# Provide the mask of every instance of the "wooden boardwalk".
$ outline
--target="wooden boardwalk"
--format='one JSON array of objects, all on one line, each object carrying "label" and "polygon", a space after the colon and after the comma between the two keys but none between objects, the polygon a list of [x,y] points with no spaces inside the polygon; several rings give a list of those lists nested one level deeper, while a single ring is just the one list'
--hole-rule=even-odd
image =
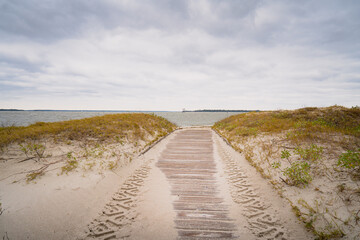
[{"label": "wooden boardwalk", "polygon": [[175,224],[178,231],[178,239],[228,239],[235,238],[234,233],[236,229],[233,221],[228,216],[228,207],[222,198],[219,194],[217,180],[215,176],[217,170],[213,150],[212,132],[208,129],[200,130],[188,129],[180,132],[169,142],[166,148],[162,153],[157,165],[165,174],[171,186],[171,192],[175,199],[173,204],[176,215]]}]

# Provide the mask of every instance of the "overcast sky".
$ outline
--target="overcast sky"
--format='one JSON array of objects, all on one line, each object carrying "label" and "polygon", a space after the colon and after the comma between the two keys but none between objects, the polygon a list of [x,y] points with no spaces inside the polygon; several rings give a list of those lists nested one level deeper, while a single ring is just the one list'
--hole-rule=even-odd
[{"label": "overcast sky", "polygon": [[360,0],[276,1],[236,0],[222,1],[190,0],[186,1],[144,0],[0,0],[0,108],[47,109],[162,110],[205,109],[290,109],[308,106],[328,106],[336,104],[349,107],[360,105]]}]

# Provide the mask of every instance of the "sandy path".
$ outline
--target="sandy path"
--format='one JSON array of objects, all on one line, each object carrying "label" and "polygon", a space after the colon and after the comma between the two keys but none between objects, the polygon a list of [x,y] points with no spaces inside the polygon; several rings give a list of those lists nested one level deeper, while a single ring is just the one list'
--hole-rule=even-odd
[{"label": "sandy path", "polygon": [[85,239],[231,239],[310,239],[314,238],[297,220],[285,200],[280,198],[277,194],[246,161],[242,156],[231,148],[209,128],[188,128],[174,132],[146,154],[142,165],[131,175],[114,195],[96,219],[90,224]]}]

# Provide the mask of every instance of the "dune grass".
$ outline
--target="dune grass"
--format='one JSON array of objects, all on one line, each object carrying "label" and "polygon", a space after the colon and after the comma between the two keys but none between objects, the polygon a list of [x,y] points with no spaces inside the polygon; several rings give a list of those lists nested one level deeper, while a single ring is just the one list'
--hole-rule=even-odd
[{"label": "dune grass", "polygon": [[[258,134],[268,134],[279,133],[287,131],[287,138],[295,143],[303,141],[324,140],[328,139],[328,134],[335,133],[340,133],[354,137],[359,140],[360,136],[360,107],[347,108],[339,106],[333,106],[325,108],[304,108],[296,110],[271,111],[265,112],[255,112],[237,115],[232,116],[216,123],[213,128],[218,131],[223,132],[228,139],[255,136]],[[356,141],[350,148],[355,148],[360,146],[360,141]]]},{"label": "dune grass", "polygon": [[3,148],[12,143],[20,143],[29,140],[36,140],[46,138],[52,138],[56,141],[63,141],[76,140],[80,141],[94,139],[99,142],[109,141],[110,142],[118,142],[125,138],[134,140],[139,139],[143,140],[146,134],[163,136],[173,131],[177,127],[165,119],[154,115],[138,113],[132,113],[130,114],[112,114],[76,120],[48,123],[42,122],[38,122],[29,126],[23,127],[0,127],[0,148]]}]

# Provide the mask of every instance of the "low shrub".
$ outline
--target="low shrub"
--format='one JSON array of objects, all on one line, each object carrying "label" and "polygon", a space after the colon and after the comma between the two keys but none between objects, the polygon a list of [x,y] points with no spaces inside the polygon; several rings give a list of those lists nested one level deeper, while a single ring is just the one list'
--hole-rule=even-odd
[{"label": "low shrub", "polygon": [[340,155],[337,165],[343,167],[357,171],[358,171],[360,175],[360,149],[359,147],[358,151],[353,151],[349,150],[346,152]]},{"label": "low shrub", "polygon": [[295,153],[297,153],[302,159],[312,161],[312,162],[316,161],[320,159],[323,152],[323,147],[320,147],[314,144],[310,144],[312,145],[308,148],[304,148],[300,147],[295,148]]},{"label": "low shrub", "polygon": [[312,178],[309,171],[310,167],[309,163],[301,161],[295,161],[291,163],[291,166],[286,168],[282,171],[285,176],[287,176],[286,182],[290,185],[299,186],[305,186],[309,184],[312,180]]},{"label": "low shrub", "polygon": [[29,142],[31,143],[27,143],[19,144],[21,150],[27,157],[28,158],[36,157],[39,160],[45,157],[44,153],[45,153],[46,148],[44,144]]},{"label": "low shrub", "polygon": [[286,178],[284,181],[289,185],[296,186],[304,186],[304,187],[309,184],[312,180],[312,178],[310,174],[310,165],[307,161],[299,160],[294,161],[290,161],[291,153],[287,150],[282,150],[281,153],[281,159],[285,159],[289,162],[290,166],[284,169],[281,169],[281,162],[276,162],[272,163],[272,167],[276,169],[279,168]]},{"label": "low shrub", "polygon": [[79,164],[76,158],[72,154],[72,152],[68,152],[67,155],[67,159],[66,164],[60,169],[62,170],[61,174],[66,173],[66,174],[71,171],[77,168]]}]

